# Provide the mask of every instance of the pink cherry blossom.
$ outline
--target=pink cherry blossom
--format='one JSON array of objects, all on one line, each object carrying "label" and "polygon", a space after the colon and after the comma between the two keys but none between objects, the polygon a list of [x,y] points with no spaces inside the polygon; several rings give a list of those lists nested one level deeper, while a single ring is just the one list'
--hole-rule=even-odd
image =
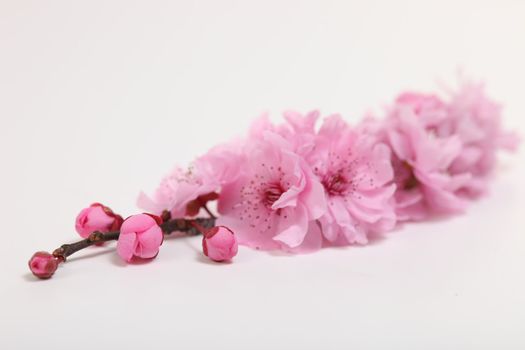
[{"label": "pink cherry blossom", "polygon": [[147,214],[138,214],[127,218],[122,225],[117,244],[117,252],[122,259],[128,262],[134,257],[145,258],[143,259],[154,258],[158,254],[159,248],[163,241],[163,233],[160,227],[161,219],[153,215]]},{"label": "pink cherry blossom", "polygon": [[267,113],[262,115],[252,123],[249,134],[249,138],[262,138],[266,131],[271,131],[281,136],[289,142],[294,152],[300,155],[304,155],[311,151],[314,146],[315,133],[315,125],[319,117],[319,111],[315,110],[311,111],[304,115],[296,111],[290,110],[284,112],[283,115],[285,122],[277,125],[272,124]]},{"label": "pink cherry blossom", "polygon": [[[195,210],[195,200],[207,198],[209,194],[215,192],[217,185],[216,180],[209,176],[205,176],[200,172],[193,168],[185,170],[177,166],[170,174],[163,178],[153,197],[152,198],[141,192],[137,201],[137,205],[144,210],[160,215],[165,210],[169,211],[174,218],[181,218],[187,216],[193,216],[197,214],[199,210]],[[200,201],[196,204],[205,204],[205,202]]]},{"label": "pink cherry blossom", "polygon": [[309,222],[320,217],[327,209],[322,185],[315,177],[302,157],[295,153],[292,144],[273,131],[264,130],[259,137],[252,137],[243,148],[244,160],[240,167],[241,172],[236,180],[223,186],[219,198],[219,212],[223,215],[218,218],[218,224],[230,227],[236,234],[240,244],[260,249],[291,249],[299,247],[304,241],[309,229]]},{"label": "pink cherry blossom", "polygon": [[121,216],[114,214],[111,209],[99,203],[93,203],[90,207],[82,209],[76,219],[75,228],[81,237],[86,238],[92,233],[96,231],[104,232],[115,231],[119,229],[123,220]]},{"label": "pink cherry blossom", "polygon": [[240,167],[244,160],[244,155],[241,151],[244,146],[245,140],[241,139],[234,139],[233,141],[218,145],[212,148],[205,154],[197,158],[194,162],[194,167],[196,171],[200,175],[202,179],[201,183],[209,188],[220,192],[220,187],[225,184],[235,182],[241,171]]},{"label": "pink cherry blossom", "polygon": [[29,261],[28,264],[31,271],[35,276],[42,279],[46,279],[51,277],[57,269],[59,262],[59,260],[51,254],[43,251],[39,251],[34,254]]},{"label": "pink cherry blossom", "polygon": [[485,192],[487,185],[487,177],[495,166],[496,154],[499,149],[513,150],[517,147],[518,139],[515,134],[503,132],[501,122],[501,107],[485,95],[483,84],[468,82],[464,82],[459,90],[451,93],[451,101],[446,103],[434,95],[427,95],[416,93],[403,93],[396,101],[398,105],[410,108],[427,131],[437,138],[445,138],[456,137],[461,144],[459,152],[447,170],[451,174],[456,175],[468,173],[471,175],[469,180],[464,182],[457,192],[464,197],[473,197]]},{"label": "pink cherry blossom", "polygon": [[462,149],[462,143],[457,135],[445,136],[437,136],[436,131],[427,124],[428,119],[418,117],[421,110],[410,104],[406,104],[401,102],[393,107],[386,122],[386,132],[389,143],[394,153],[392,163],[394,168],[397,190],[395,195],[396,201],[396,211],[399,220],[412,220],[421,219],[432,213],[455,213],[465,209],[466,202],[458,193],[459,189],[471,179],[471,175],[467,172],[451,174],[450,169],[452,163],[459,155]]},{"label": "pink cherry blossom", "polygon": [[358,243],[363,244],[367,242],[367,235],[371,232],[384,232],[393,228],[396,221],[393,198],[395,186],[392,182],[393,178],[393,172],[390,160],[390,149],[384,144],[380,143],[371,135],[350,128],[337,114],[326,119],[316,138],[314,151],[307,156],[307,160],[322,184],[326,195],[328,205],[326,213],[318,219],[324,237],[331,243],[340,244]]},{"label": "pink cherry blossom", "polygon": [[448,122],[440,125],[438,130],[439,134],[452,135],[457,135],[463,144],[463,148],[457,159],[451,164],[450,171],[455,174],[463,172],[468,172],[472,174],[472,179],[462,189],[463,193],[472,197],[484,193],[486,189],[488,177],[496,165],[496,156],[499,149],[515,150],[520,140],[515,133],[510,133],[503,130],[501,120],[501,106],[487,97],[485,93],[483,84],[470,82],[465,82],[458,91],[452,94],[451,102],[449,103],[450,115]]},{"label": "pink cherry blossom", "polygon": [[204,233],[202,241],[203,251],[204,255],[215,261],[220,262],[230,260],[238,253],[238,245],[237,240],[233,232],[229,228],[222,226],[216,226]]}]

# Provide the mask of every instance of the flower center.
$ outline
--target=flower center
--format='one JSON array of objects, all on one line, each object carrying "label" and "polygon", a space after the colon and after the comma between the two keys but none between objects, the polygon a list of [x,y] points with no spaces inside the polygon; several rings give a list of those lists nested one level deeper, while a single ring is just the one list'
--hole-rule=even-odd
[{"label": "flower center", "polygon": [[414,174],[413,168],[407,162],[403,162],[395,169],[398,180],[397,182],[398,188],[402,188],[404,190],[410,190],[418,186],[418,181]]},{"label": "flower center", "polygon": [[269,208],[279,199],[284,192],[284,190],[280,184],[279,183],[275,183],[270,185],[264,190],[262,198],[262,201],[265,206]]},{"label": "flower center", "polygon": [[412,172],[410,176],[404,183],[403,189],[408,190],[410,190],[418,186],[418,181],[414,174]]},{"label": "flower center", "polygon": [[398,189],[408,191],[413,189],[419,186],[419,183],[414,173],[413,167],[406,161],[400,159],[394,156],[392,160],[392,165],[394,172],[394,182]]},{"label": "flower center", "polygon": [[333,196],[337,196],[345,194],[348,188],[349,182],[341,173],[337,173],[331,175],[325,176],[321,182],[325,189],[328,195]]}]

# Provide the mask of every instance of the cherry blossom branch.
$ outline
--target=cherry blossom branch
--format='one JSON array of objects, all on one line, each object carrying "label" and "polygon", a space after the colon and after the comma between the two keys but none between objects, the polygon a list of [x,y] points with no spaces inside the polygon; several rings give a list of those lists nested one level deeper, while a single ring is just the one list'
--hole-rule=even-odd
[{"label": "cherry blossom branch", "polygon": [[208,231],[206,227],[204,227],[197,222],[195,221],[193,221],[189,224],[199,232],[204,235]]},{"label": "cherry blossom branch", "polygon": [[[85,239],[72,243],[63,245],[53,251],[52,255],[61,261],[66,261],[66,258],[79,251],[95,244],[119,239],[120,231],[116,231],[104,233],[99,231],[96,231],[92,233]],[[215,225],[215,217],[211,218],[198,218],[193,220],[181,219],[174,219],[163,222],[160,226],[164,234],[168,235],[174,232],[184,232],[189,235],[199,235],[201,232],[192,223],[197,223],[198,227],[211,228]]]},{"label": "cherry blossom branch", "polygon": [[68,244],[64,244],[59,247],[53,251],[52,255],[58,259],[62,261],[66,261],[66,258],[76,252],[95,244],[118,239],[120,232],[118,231],[113,232],[103,233],[99,231],[95,231],[86,238],[80,241]]}]

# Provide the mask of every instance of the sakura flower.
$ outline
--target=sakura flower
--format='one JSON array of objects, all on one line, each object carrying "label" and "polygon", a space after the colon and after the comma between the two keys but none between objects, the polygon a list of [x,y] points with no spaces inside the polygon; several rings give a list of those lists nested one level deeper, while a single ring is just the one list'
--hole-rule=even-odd
[{"label": "sakura flower", "polygon": [[485,191],[487,177],[494,167],[498,149],[504,149],[513,150],[517,145],[517,137],[513,134],[502,131],[501,122],[501,106],[487,98],[482,84],[464,83],[460,89],[452,94],[452,100],[447,104],[434,95],[427,95],[415,93],[406,93],[399,96],[396,102],[398,106],[403,106],[410,109],[418,118],[419,122],[423,124],[424,128],[438,138],[444,138],[457,137],[461,144],[461,149],[447,170],[452,174],[457,175],[470,172],[471,176],[458,190],[461,195],[469,197],[477,196]]},{"label": "sakura flower", "polygon": [[451,172],[455,174],[468,171],[473,175],[471,181],[466,184],[463,192],[471,197],[485,192],[487,177],[494,168],[496,161],[496,154],[499,149],[514,150],[518,147],[519,140],[516,134],[503,131],[501,123],[501,106],[487,97],[482,84],[469,82],[464,84],[459,91],[453,94],[450,104],[450,123],[441,126],[440,134],[457,134],[464,146],[461,153],[451,166]]},{"label": "sakura flower", "polygon": [[309,222],[318,218],[325,212],[326,206],[322,185],[315,177],[303,159],[293,151],[292,144],[273,131],[264,130],[259,137],[249,140],[243,150],[245,159],[240,168],[241,172],[236,180],[222,187],[219,200],[219,212],[223,215],[218,218],[218,224],[229,227],[235,232],[240,244],[262,249],[296,249],[304,242],[309,229]]},{"label": "sakura flower", "polygon": [[462,150],[462,143],[457,135],[445,136],[437,136],[435,130],[429,127],[424,118],[419,118],[416,112],[420,112],[412,105],[399,103],[391,109],[386,125],[388,141],[394,153],[393,164],[397,189],[395,196],[396,200],[396,211],[399,220],[410,220],[421,219],[431,213],[453,213],[461,211],[465,208],[465,202],[457,192],[472,178],[468,172],[462,172],[455,174],[451,174],[450,167]]},{"label": "sakura flower", "polygon": [[169,175],[162,179],[160,185],[152,198],[141,192],[136,204],[141,208],[147,211],[160,215],[165,210],[169,211],[172,217],[179,218],[187,216],[193,216],[197,214],[201,206],[205,205],[207,200],[217,198],[212,194],[215,190],[217,185],[215,180],[203,175],[194,169],[184,170],[177,166]]},{"label": "sakura flower", "polygon": [[394,227],[396,220],[393,204],[393,196],[396,186],[392,184],[393,172],[390,160],[390,149],[370,135],[365,133],[360,133],[350,128],[337,114],[326,119],[316,138],[315,149],[306,159],[324,187],[328,204],[326,213],[318,219],[324,237],[332,243],[341,244],[358,243],[363,244],[367,242],[367,234],[371,232],[383,232]]}]

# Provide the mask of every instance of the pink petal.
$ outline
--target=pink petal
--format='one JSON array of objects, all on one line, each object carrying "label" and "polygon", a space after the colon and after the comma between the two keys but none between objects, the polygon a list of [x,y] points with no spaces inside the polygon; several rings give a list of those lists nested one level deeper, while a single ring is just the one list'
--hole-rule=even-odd
[{"label": "pink petal", "polygon": [[139,233],[143,232],[155,225],[157,225],[156,221],[148,215],[142,215],[134,215],[126,219],[122,225],[121,229],[121,233],[128,233],[132,232]]},{"label": "pink petal", "polygon": [[394,172],[390,156],[390,150],[385,144],[376,144],[373,148],[370,161],[365,163],[361,168],[360,180],[357,186],[360,190],[369,190],[378,188],[393,180]]},{"label": "pink petal", "polygon": [[275,210],[287,207],[295,207],[297,204],[298,196],[302,191],[305,185],[304,184],[304,179],[297,184],[293,185],[276,200],[271,206],[273,210]]},{"label": "pink petal", "polygon": [[520,137],[517,133],[513,132],[504,132],[498,137],[497,142],[497,144],[504,149],[510,151],[516,151],[521,141]]},{"label": "pink petal", "polygon": [[110,216],[104,211],[102,207],[98,206],[94,207],[91,207],[91,212],[88,218],[87,224],[88,226],[101,228],[102,227],[107,227],[113,223],[114,219],[114,218]]},{"label": "pink petal", "polygon": [[292,253],[310,253],[314,252],[318,250],[322,247],[323,242],[323,238],[321,230],[320,225],[317,221],[310,221],[307,233],[303,241],[300,245],[294,248],[288,250]]},{"label": "pink petal", "polygon": [[327,213],[321,217],[317,220],[320,224],[323,235],[328,241],[333,242],[337,240],[339,233],[340,229],[339,225],[338,225],[334,223],[335,219],[334,218],[330,213]]},{"label": "pink petal", "polygon": [[287,208],[282,210],[278,230],[279,233],[273,239],[281,242],[292,248],[299,246],[303,241],[307,232],[308,226],[308,217],[306,209],[301,205],[299,205],[295,208]]},{"label": "pink petal", "polygon": [[235,182],[229,183],[223,185],[219,196],[217,208],[221,215],[230,214],[234,209],[235,205],[241,201],[241,190],[247,181],[246,176],[242,173]]},{"label": "pink petal", "polygon": [[411,205],[401,208],[396,209],[397,220],[400,222],[407,221],[419,221],[425,219],[428,215],[428,209],[422,200]]},{"label": "pink petal", "polygon": [[441,153],[438,162],[438,169],[447,169],[453,161],[460,154],[462,147],[461,141],[460,141],[459,137],[455,136],[445,140],[445,141],[440,144]]},{"label": "pink petal", "polygon": [[451,165],[450,170],[455,173],[462,172],[470,171],[481,158],[483,154],[482,150],[478,147],[465,146],[462,150],[458,156]]},{"label": "pink petal", "polygon": [[169,209],[167,208],[163,208],[154,201],[147,195],[143,192],[141,191],[137,199],[136,203],[137,207],[138,207],[148,212],[159,214],[165,209]]},{"label": "pink petal", "polygon": [[163,234],[161,228],[158,226],[154,226],[146,231],[137,235],[137,239],[138,243],[136,247],[136,255],[142,258],[153,258],[158,254],[159,248],[162,243],[163,239]]},{"label": "pink petal", "polygon": [[330,116],[325,119],[319,131],[319,135],[326,138],[330,139],[335,135],[340,135],[341,131],[347,129],[347,124],[340,115],[335,114]]},{"label": "pink petal", "polygon": [[249,133],[248,133],[250,138],[261,138],[263,134],[264,131],[269,130],[275,130],[275,126],[271,123],[268,112],[265,112],[257,118],[252,122],[250,128]]},{"label": "pink petal", "polygon": [[221,215],[217,220],[217,225],[225,226],[232,230],[235,234],[239,244],[256,249],[267,250],[276,250],[281,249],[281,245],[272,239],[275,234],[276,226],[273,226],[272,229],[262,231],[262,233],[259,231],[260,227],[251,227],[248,222],[239,220],[236,216],[230,215]]},{"label": "pink petal", "polygon": [[329,199],[328,202],[328,208],[329,212],[335,220],[336,225],[343,226],[351,226],[353,223],[350,217],[348,210],[342,197],[337,196]]},{"label": "pink petal", "polygon": [[439,213],[459,213],[465,210],[467,204],[465,200],[459,197],[452,192],[446,191],[440,188],[426,186],[422,189],[425,195],[425,200],[432,209]]},{"label": "pink petal", "polygon": [[366,231],[362,228],[358,228],[354,226],[351,226],[347,227],[342,227],[342,232],[345,238],[349,244],[353,244],[356,243],[361,244],[363,245],[368,243],[368,239],[366,233]]},{"label": "pink petal", "polygon": [[368,191],[362,191],[353,193],[352,198],[353,201],[364,207],[367,207],[373,209],[382,209],[389,205],[389,202],[393,196],[396,190],[396,186],[392,183],[391,185],[385,186],[375,189]]},{"label": "pink petal", "polygon": [[360,205],[356,202],[352,200],[347,200],[349,201],[345,202],[347,209],[352,217],[360,221],[367,223],[373,223],[377,222],[383,218],[385,214],[384,210],[377,210],[370,208],[364,207]]},{"label": "pink petal", "polygon": [[315,110],[310,112],[304,117],[301,113],[294,111],[288,111],[284,112],[284,117],[286,120],[292,127],[296,132],[314,132],[315,124],[320,115],[319,111]]},{"label": "pink petal", "polygon": [[301,195],[301,201],[305,206],[308,212],[309,220],[313,220],[318,218],[322,216],[326,211],[327,205],[326,201],[326,197],[324,188],[320,182],[316,179],[312,178],[309,182],[307,187],[306,187]]},{"label": "pink petal", "polygon": [[117,242],[117,252],[120,257],[125,261],[130,262],[133,256],[138,242],[136,238],[136,234],[133,232],[129,233],[121,233]]},{"label": "pink petal", "polygon": [[410,145],[406,137],[399,132],[394,130],[389,130],[388,134],[389,140],[393,150],[398,158],[405,161],[413,159],[414,156]]},{"label": "pink petal", "polygon": [[395,193],[396,206],[399,208],[404,208],[409,207],[413,205],[422,201],[423,199],[423,195],[420,190],[415,188],[415,189],[407,191],[402,190]]}]

